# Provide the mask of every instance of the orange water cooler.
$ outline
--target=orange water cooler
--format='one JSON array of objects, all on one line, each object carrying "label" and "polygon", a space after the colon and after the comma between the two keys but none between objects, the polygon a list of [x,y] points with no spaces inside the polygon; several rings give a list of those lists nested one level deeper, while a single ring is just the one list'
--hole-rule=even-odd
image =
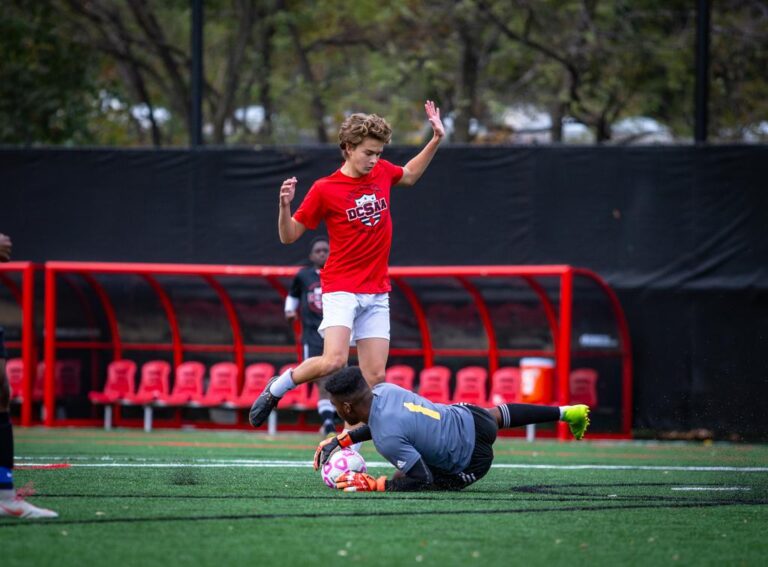
[{"label": "orange water cooler", "polygon": [[552,403],[554,374],[554,361],[546,358],[529,358],[522,358],[520,362],[521,374],[521,387],[522,401],[525,403],[540,403],[545,404]]}]

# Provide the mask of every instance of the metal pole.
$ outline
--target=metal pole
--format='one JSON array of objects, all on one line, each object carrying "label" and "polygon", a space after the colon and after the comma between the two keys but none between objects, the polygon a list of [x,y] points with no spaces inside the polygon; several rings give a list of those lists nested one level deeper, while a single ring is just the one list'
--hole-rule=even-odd
[{"label": "metal pole", "polygon": [[695,124],[694,139],[696,143],[706,143],[708,135],[708,109],[709,87],[709,70],[710,6],[709,0],[698,0],[697,11],[696,54],[695,113]]},{"label": "metal pole", "polygon": [[22,353],[24,374],[23,389],[23,399],[21,411],[21,422],[23,426],[30,426],[32,422],[32,408],[34,383],[37,371],[36,339],[35,334],[34,275],[35,269],[33,264],[29,263],[23,270],[22,275]]},{"label": "metal pole", "polygon": [[191,81],[191,96],[190,144],[193,148],[203,145],[202,130],[202,101],[203,79],[203,0],[192,0],[191,51],[191,67],[190,71]]}]

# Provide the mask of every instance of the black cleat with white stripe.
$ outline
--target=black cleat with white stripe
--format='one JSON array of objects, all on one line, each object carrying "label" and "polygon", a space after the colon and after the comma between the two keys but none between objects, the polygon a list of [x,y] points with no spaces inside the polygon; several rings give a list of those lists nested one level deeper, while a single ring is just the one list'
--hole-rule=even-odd
[{"label": "black cleat with white stripe", "polygon": [[270,386],[279,378],[276,376],[269,381],[264,390],[253,403],[249,413],[249,422],[254,427],[259,427],[266,421],[269,415],[277,405],[281,398],[274,396],[270,391]]}]

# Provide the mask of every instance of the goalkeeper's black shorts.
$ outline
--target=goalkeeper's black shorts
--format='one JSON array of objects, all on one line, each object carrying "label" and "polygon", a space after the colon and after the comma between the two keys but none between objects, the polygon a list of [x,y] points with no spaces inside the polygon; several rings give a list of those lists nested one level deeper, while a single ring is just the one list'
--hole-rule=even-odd
[{"label": "goalkeeper's black shorts", "polygon": [[498,425],[493,417],[487,410],[471,404],[461,404],[468,408],[472,414],[475,426],[475,446],[468,466],[462,471],[458,473],[450,473],[434,468],[430,468],[434,478],[434,487],[443,490],[460,490],[472,484],[486,475],[490,469],[493,461],[493,445],[497,437]]},{"label": "goalkeeper's black shorts", "polygon": [[4,339],[4,331],[3,327],[0,327],[0,359],[7,359],[8,356],[5,348]]}]

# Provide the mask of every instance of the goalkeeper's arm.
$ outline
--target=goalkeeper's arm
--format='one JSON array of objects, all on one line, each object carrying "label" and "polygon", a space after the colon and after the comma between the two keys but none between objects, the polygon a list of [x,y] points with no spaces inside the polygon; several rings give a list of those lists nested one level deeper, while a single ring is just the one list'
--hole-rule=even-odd
[{"label": "goalkeeper's arm", "polygon": [[403,491],[416,491],[430,488],[433,482],[433,475],[425,462],[421,459],[409,469],[405,476],[399,477],[394,477],[390,481],[384,476],[377,478],[363,472],[347,472],[336,478],[336,487],[347,492]]},{"label": "goalkeeper's arm", "polygon": [[372,439],[372,435],[368,424],[350,431],[346,431],[332,438],[323,440],[318,446],[315,453],[313,464],[315,470],[326,463],[332,452],[340,447],[345,448],[357,443],[367,441]]},{"label": "goalkeeper's arm", "polygon": [[351,443],[349,444],[354,444],[363,442],[371,440],[372,436],[370,428],[366,423],[365,425],[347,432],[349,436]]},{"label": "goalkeeper's arm", "polygon": [[385,483],[385,491],[415,491],[424,490],[430,488],[434,481],[433,474],[423,459],[419,459],[405,474],[405,476],[389,478]]}]

